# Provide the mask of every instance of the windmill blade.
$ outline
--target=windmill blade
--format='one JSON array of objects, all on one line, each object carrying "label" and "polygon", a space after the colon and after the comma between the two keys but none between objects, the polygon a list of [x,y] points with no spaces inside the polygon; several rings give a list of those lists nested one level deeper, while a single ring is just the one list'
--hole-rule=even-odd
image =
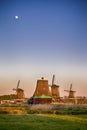
[{"label": "windmill blade", "polygon": [[53,86],[49,84],[49,87]]},{"label": "windmill blade", "polygon": [[20,79],[19,81],[18,79],[17,87],[16,91],[18,88],[20,83]]},{"label": "windmill blade", "polygon": [[71,91],[75,93],[77,91]]},{"label": "windmill blade", "polygon": [[11,90],[16,91],[16,89],[14,88]]},{"label": "windmill blade", "polygon": [[55,79],[55,75],[53,75],[52,81],[52,85],[54,85]]},{"label": "windmill blade", "polygon": [[70,92],[72,88],[72,84],[70,84]]},{"label": "windmill blade", "polygon": [[65,90],[63,91],[69,92],[69,90]]}]

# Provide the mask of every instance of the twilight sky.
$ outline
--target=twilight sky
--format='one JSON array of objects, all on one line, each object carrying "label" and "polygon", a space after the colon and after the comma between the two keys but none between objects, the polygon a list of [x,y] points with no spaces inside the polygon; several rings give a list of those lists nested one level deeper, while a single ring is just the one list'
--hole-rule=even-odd
[{"label": "twilight sky", "polygon": [[[76,96],[82,95],[83,96],[87,96],[87,1],[85,0],[0,0],[0,95],[5,94],[9,94],[14,93],[12,90],[13,87],[16,87],[17,82],[19,79],[21,80],[20,87],[24,89],[26,97],[30,97],[33,93],[35,89],[37,79],[41,78],[42,76],[49,80],[50,85],[52,80],[52,75],[55,74],[56,76],[55,83],[60,84],[60,95],[63,96],[69,94],[65,92],[64,93],[64,89],[69,89],[70,83],[74,84],[73,85],[73,90],[76,90]],[[15,15],[19,15],[19,19],[15,19]]]}]

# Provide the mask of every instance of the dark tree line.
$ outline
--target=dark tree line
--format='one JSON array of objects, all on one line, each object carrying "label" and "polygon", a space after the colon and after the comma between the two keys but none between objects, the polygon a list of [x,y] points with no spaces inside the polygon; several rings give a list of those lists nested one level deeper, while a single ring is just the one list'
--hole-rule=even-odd
[{"label": "dark tree line", "polygon": [[4,95],[0,96],[0,100],[6,100],[17,99],[17,95],[16,94],[13,94],[9,95]]}]

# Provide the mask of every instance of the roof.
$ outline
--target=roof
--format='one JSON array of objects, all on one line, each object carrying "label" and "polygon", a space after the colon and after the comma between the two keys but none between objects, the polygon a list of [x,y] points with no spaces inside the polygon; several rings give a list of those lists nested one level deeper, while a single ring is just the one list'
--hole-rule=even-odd
[{"label": "roof", "polygon": [[34,98],[53,98],[50,96],[42,95],[40,96],[34,96]]},{"label": "roof", "polygon": [[18,87],[17,91],[25,91],[23,89],[19,88]]}]

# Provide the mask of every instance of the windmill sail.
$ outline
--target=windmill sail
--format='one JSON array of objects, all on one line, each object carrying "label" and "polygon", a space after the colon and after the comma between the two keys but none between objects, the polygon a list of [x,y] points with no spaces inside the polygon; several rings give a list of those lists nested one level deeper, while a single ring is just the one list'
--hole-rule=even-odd
[{"label": "windmill sail", "polygon": [[53,75],[52,81],[52,85],[54,85],[55,79],[55,75]]},{"label": "windmill sail", "polygon": [[72,84],[70,84],[70,92],[72,88]]},{"label": "windmill sail", "polygon": [[20,80],[18,80],[17,87],[18,88],[16,89],[17,91],[20,83]]}]

